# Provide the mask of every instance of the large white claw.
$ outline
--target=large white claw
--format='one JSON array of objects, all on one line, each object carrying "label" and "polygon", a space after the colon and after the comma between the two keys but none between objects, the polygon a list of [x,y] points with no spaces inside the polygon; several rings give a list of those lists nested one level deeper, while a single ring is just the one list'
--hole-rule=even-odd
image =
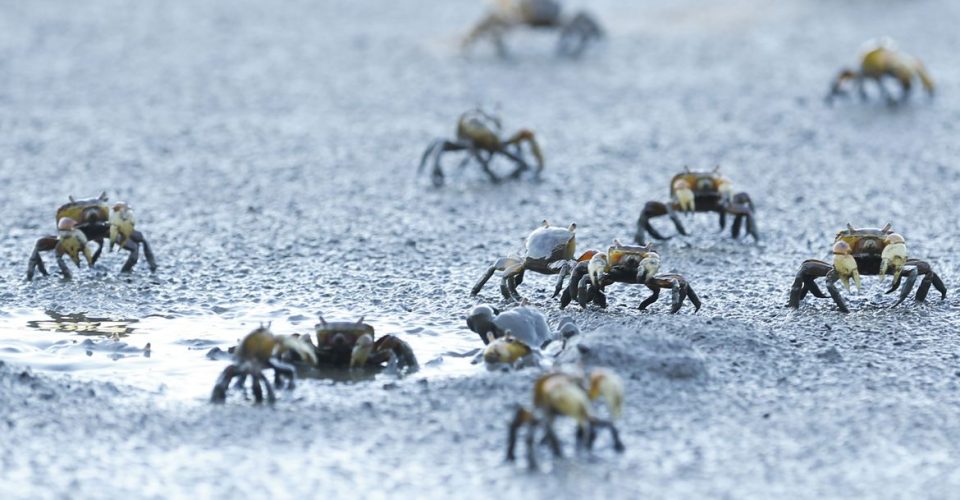
[{"label": "large white claw", "polygon": [[606,253],[599,252],[593,256],[588,263],[588,274],[594,287],[599,287],[603,279],[606,272],[608,262]]},{"label": "large white claw", "polygon": [[610,370],[606,369],[595,369],[590,375],[590,382],[589,399],[595,400],[602,396],[612,416],[615,420],[621,416],[624,396],[624,385],[622,379],[616,374]]},{"label": "large white claw", "polygon": [[882,283],[885,279],[887,272],[892,267],[894,274],[894,282],[898,279],[907,260],[907,252],[904,240],[900,235],[894,233],[885,238],[886,245],[881,254],[880,276]]},{"label": "large white claw", "polygon": [[314,347],[309,341],[309,337],[286,335],[276,335],[279,342],[278,354],[286,351],[290,351],[294,352],[304,359],[314,365],[318,364]]},{"label": "large white claw", "polygon": [[834,260],[834,268],[838,274],[843,285],[846,290],[850,290],[849,280],[852,278],[859,292],[861,289],[860,277],[857,264],[855,259],[851,254],[850,246],[845,241],[839,241],[833,246]]}]

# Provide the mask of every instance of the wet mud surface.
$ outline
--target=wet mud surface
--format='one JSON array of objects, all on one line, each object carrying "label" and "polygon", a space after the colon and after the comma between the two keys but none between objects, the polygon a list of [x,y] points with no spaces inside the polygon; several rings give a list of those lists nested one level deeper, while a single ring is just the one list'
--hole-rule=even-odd
[{"label": "wet mud surface", "polygon": [[[74,4],[50,1],[10,3],[0,19],[0,200],[7,216],[0,259],[0,411],[0,478],[6,498],[293,494],[552,497],[590,496],[951,496],[958,486],[960,254],[955,202],[960,196],[956,46],[959,6],[944,1],[894,2],[592,2],[589,6],[608,29],[608,40],[575,62],[554,58],[552,35],[526,32],[510,37],[512,58],[501,61],[484,45],[463,56],[457,39],[484,11],[480,2],[139,2],[97,1]],[[614,238],[630,241],[643,202],[667,199],[670,176],[685,165],[706,170],[716,165],[757,204],[761,242],[732,240],[709,214],[685,222],[693,235],[659,244],[664,271],[686,275],[705,305],[670,316],[667,296],[644,313],[635,309],[647,292],[627,285],[610,286],[608,310],[557,307],[551,277],[528,274],[518,290],[554,324],[563,313],[573,315],[584,335],[561,357],[616,369],[628,382],[621,457],[601,438],[593,456],[574,456],[572,427],[561,428],[567,459],[557,462],[542,452],[542,471],[503,463],[506,427],[515,403],[527,403],[537,370],[490,372],[468,361],[480,344],[463,319],[477,302],[500,303],[497,279],[471,298],[473,281],[544,219],[563,226],[575,220],[580,249],[605,247]],[[363,316],[382,333],[395,333],[412,343],[424,367],[418,374],[353,381],[305,380],[268,409],[233,396],[223,407],[205,402],[222,362],[205,357],[211,347],[225,348],[262,321],[282,333],[309,331],[318,314],[341,321]],[[797,312],[786,308],[788,290],[801,260],[826,257],[834,232],[847,224],[878,227],[889,222],[906,237],[910,255],[928,260],[947,284],[949,297],[895,307],[875,277],[865,278],[863,292],[846,294],[853,313],[841,315],[829,300],[808,298]],[[69,196],[94,196],[103,190],[131,204],[161,268],[151,276],[143,261],[129,277],[117,274],[126,256],[111,253],[67,283],[54,276],[23,282],[34,239],[54,230],[54,209]],[[457,114],[479,103],[497,109],[507,130],[534,128],[548,160],[543,180],[490,185],[475,166],[458,172],[453,154],[447,160],[448,184],[439,190],[413,175],[422,150],[434,137],[452,137]],[[940,87],[934,101],[916,95],[908,106],[821,101],[835,70],[853,63],[861,41],[884,33],[924,60]]]}]

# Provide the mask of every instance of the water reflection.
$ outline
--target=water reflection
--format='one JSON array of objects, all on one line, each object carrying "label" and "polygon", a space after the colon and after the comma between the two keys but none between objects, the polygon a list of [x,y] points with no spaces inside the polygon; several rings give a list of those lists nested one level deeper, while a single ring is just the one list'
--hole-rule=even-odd
[{"label": "water reflection", "polygon": [[86,336],[106,336],[118,338],[127,336],[137,330],[132,325],[139,322],[139,319],[120,319],[89,317],[83,312],[64,314],[51,310],[44,310],[45,314],[49,316],[51,320],[33,320],[27,321],[27,326],[43,331],[73,333]]}]

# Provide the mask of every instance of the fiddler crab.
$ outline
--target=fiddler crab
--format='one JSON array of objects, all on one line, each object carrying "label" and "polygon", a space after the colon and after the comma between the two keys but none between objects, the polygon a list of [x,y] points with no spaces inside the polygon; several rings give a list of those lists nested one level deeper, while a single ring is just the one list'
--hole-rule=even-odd
[{"label": "fiddler crab", "polygon": [[441,164],[441,157],[444,153],[454,151],[466,151],[467,155],[461,160],[460,167],[464,167],[471,160],[477,161],[487,176],[496,184],[503,180],[491,167],[490,163],[496,155],[501,155],[512,161],[515,167],[509,178],[516,179],[531,168],[524,156],[522,145],[526,144],[536,162],[535,176],[539,177],[544,167],[544,162],[542,154],[533,132],[527,129],[521,129],[505,140],[501,139],[501,122],[499,118],[479,108],[463,113],[458,120],[455,140],[440,138],[433,140],[423,154],[417,171],[421,174],[431,156],[433,160],[431,175],[432,183],[438,187],[443,184],[445,178]]},{"label": "fiddler crab", "polygon": [[528,366],[538,366],[542,358],[542,349],[555,340],[561,339],[565,342],[570,337],[579,333],[577,326],[569,317],[561,319],[558,332],[552,332],[544,315],[536,309],[526,305],[502,312],[488,304],[481,304],[473,309],[467,318],[468,328],[479,335],[486,346],[476,362],[481,358],[489,368],[506,367],[518,368]]},{"label": "fiddler crab", "polygon": [[[592,449],[597,429],[609,429],[615,450],[620,453],[625,449],[613,421],[621,416],[624,396],[623,380],[611,370],[598,368],[587,374],[568,371],[554,371],[541,376],[534,383],[533,408],[519,407],[509,426],[507,460],[514,461],[516,443],[519,431],[523,427],[527,428],[525,438],[528,463],[531,468],[536,468],[537,464],[535,445],[537,441],[536,431],[542,427],[544,433],[543,442],[548,444],[555,457],[563,457],[560,441],[553,428],[554,420],[560,416],[568,416],[577,422],[576,441],[577,449]],[[606,403],[610,419],[598,418],[594,402],[601,398]]]},{"label": "fiddler crab", "polygon": [[922,274],[923,278],[915,296],[917,302],[924,301],[932,284],[942,295],[943,300],[946,296],[946,286],[926,261],[909,258],[903,236],[893,231],[889,223],[882,228],[855,228],[848,224],[847,228],[837,233],[832,250],[833,264],[814,259],[803,261],[792,286],[788,305],[792,308],[799,308],[800,301],[809,293],[819,298],[828,297],[820,289],[815,280],[826,276],[827,290],[841,312],[850,312],[836,285],[839,280],[849,292],[851,279],[859,291],[861,284],[860,276],[879,275],[882,283],[888,274],[894,275],[891,287],[884,293],[891,293],[900,288],[902,277],[907,276],[895,305],[899,305],[906,299],[912,290],[918,277]]},{"label": "fiddler crab", "polygon": [[215,403],[222,403],[226,400],[227,390],[230,383],[235,377],[239,380],[235,386],[242,389],[248,376],[252,378],[253,394],[257,403],[262,403],[264,399],[263,394],[264,387],[266,388],[267,402],[273,404],[276,399],[274,388],[262,372],[270,368],[274,371],[275,385],[282,386],[282,380],[285,376],[289,381],[288,387],[293,388],[295,373],[294,367],[280,360],[280,356],[289,351],[295,353],[299,358],[313,362],[317,361],[313,346],[294,335],[276,335],[271,332],[269,325],[262,325],[243,338],[233,354],[234,361],[222,371],[213,389],[211,401]]},{"label": "fiddler crab", "polygon": [[603,31],[595,19],[585,12],[579,12],[571,17],[563,16],[560,2],[553,0],[498,0],[496,9],[481,20],[463,40],[462,45],[464,49],[472,45],[482,37],[489,37],[494,44],[499,55],[503,57],[508,54],[503,38],[508,31],[523,26],[539,29],[559,30],[560,34],[557,50],[558,55],[569,57],[578,57],[591,42],[603,37]]},{"label": "fiddler crab", "polygon": [[[316,361],[315,365],[319,367],[328,366],[350,368],[348,369],[380,368],[386,364],[395,366],[399,369],[417,370],[419,365],[411,347],[408,343],[393,335],[386,335],[376,338],[373,326],[365,323],[362,317],[357,321],[326,321],[321,317],[315,327],[316,345],[315,349]],[[309,337],[305,337],[305,342],[311,345]]]},{"label": "fiddler crab", "polygon": [[883,96],[891,104],[897,104],[897,100],[883,82],[884,77],[888,77],[897,81],[901,88],[900,102],[906,101],[910,95],[914,79],[918,79],[931,98],[935,90],[934,82],[921,61],[917,58],[899,50],[893,40],[887,37],[866,41],[861,50],[859,68],[855,70],[847,68],[841,70],[835,79],[826,98],[827,103],[831,104],[835,97],[847,95],[848,82],[853,82],[862,100],[866,100],[868,96],[865,87],[865,80],[873,80]]},{"label": "fiddler crab", "polygon": [[588,258],[592,253],[583,255],[579,259],[575,257],[576,247],[576,224],[572,223],[566,228],[551,225],[545,219],[541,225],[527,236],[519,254],[512,255],[496,260],[472,288],[471,295],[477,295],[497,270],[502,271],[500,290],[503,298],[520,302],[522,299],[516,289],[522,282],[527,271],[548,275],[559,274],[553,297],[559,294],[565,279],[578,260]]},{"label": "fiddler crab", "polygon": [[679,213],[690,214],[698,212],[714,212],[719,214],[719,222],[721,230],[725,228],[727,215],[734,216],[731,231],[734,238],[739,238],[741,227],[745,224],[746,232],[758,240],[759,236],[754,216],[755,208],[749,195],[744,192],[733,194],[731,182],[720,174],[719,167],[710,172],[694,172],[686,168],[684,172],[675,175],[671,180],[670,189],[671,200],[666,203],[648,201],[640,214],[635,240],[639,244],[645,244],[645,233],[649,233],[653,238],[662,240],[670,238],[664,236],[651,225],[651,219],[666,215],[670,217],[680,234],[688,235],[678,215]]},{"label": "fiddler crab", "polygon": [[[81,253],[89,266],[93,266],[100,256],[104,245],[104,240],[108,238],[111,252],[116,245],[128,251],[129,255],[120,272],[129,273],[138,261],[141,244],[151,272],[155,271],[157,267],[152,249],[141,232],[135,229],[135,220],[133,211],[127,203],[119,202],[109,205],[107,195],[104,191],[98,198],[75,200],[71,195],[70,202],[59,207],[56,212],[56,217],[58,232],[57,236],[46,236],[38,239],[29,260],[26,279],[32,280],[37,269],[45,276],[48,274],[40,253],[54,251],[58,265],[65,280],[73,277],[63,257],[68,256],[75,265],[79,268]],[[98,246],[94,252],[91,248],[91,242],[96,242]]]},{"label": "fiddler crab", "polygon": [[591,302],[603,308],[607,306],[605,287],[613,283],[642,284],[649,288],[653,293],[639,305],[639,310],[644,310],[659,298],[661,288],[672,290],[672,302],[671,313],[678,313],[684,302],[688,298],[698,312],[701,306],[701,301],[689,283],[682,275],[668,273],[658,274],[661,261],[660,256],[652,250],[652,245],[638,246],[623,245],[616,239],[613,243],[605,252],[594,253],[588,260],[582,260],[574,267],[567,287],[561,296],[561,308],[565,308],[570,302],[576,300],[584,309]]}]

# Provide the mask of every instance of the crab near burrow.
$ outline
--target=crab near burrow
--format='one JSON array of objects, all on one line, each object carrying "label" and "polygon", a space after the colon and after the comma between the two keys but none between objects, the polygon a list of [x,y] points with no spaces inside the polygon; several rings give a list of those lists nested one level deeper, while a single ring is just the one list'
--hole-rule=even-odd
[{"label": "crab near burrow", "polygon": [[[57,236],[46,236],[37,240],[32,254],[29,260],[26,280],[32,280],[37,269],[44,275],[48,275],[40,252],[54,251],[58,265],[65,279],[70,279],[72,275],[63,258],[66,254],[78,268],[80,264],[80,254],[83,254],[89,267],[95,263],[101,254],[105,239],[109,239],[111,251],[116,244],[130,253],[120,272],[131,272],[139,257],[139,251],[141,244],[151,272],[155,271],[157,266],[150,246],[141,232],[135,229],[135,221],[132,210],[126,203],[120,202],[109,205],[107,196],[105,192],[96,198],[76,200],[71,196],[70,202],[59,207],[56,212],[58,232]],[[88,242],[97,242],[98,246],[95,252],[91,251]]]},{"label": "crab near burrow", "polygon": [[494,44],[499,55],[504,58],[507,54],[504,36],[507,32],[522,26],[539,29],[559,30],[560,34],[557,49],[559,55],[569,57],[578,57],[592,41],[602,38],[604,33],[600,26],[594,18],[585,12],[579,12],[571,17],[564,16],[560,2],[553,0],[498,0],[497,7],[476,25],[463,40],[462,46],[465,50],[482,37],[489,37]]},{"label": "crab near burrow", "polygon": [[263,387],[265,385],[268,403],[274,403],[276,399],[274,389],[263,373],[264,370],[270,369],[274,370],[275,385],[282,386],[282,378],[286,377],[289,381],[288,387],[293,388],[295,371],[292,366],[280,360],[280,356],[289,351],[296,353],[301,359],[317,362],[313,346],[294,335],[275,335],[270,331],[269,326],[262,325],[243,338],[233,353],[234,361],[221,372],[214,387],[211,398],[213,403],[221,403],[225,401],[229,384],[235,378],[239,379],[235,387],[243,388],[247,377],[251,377],[254,397],[257,403],[263,402]]},{"label": "crab near burrow", "polygon": [[689,282],[682,275],[669,273],[657,274],[660,266],[660,256],[652,250],[652,245],[638,246],[623,245],[617,240],[604,252],[596,253],[588,260],[582,260],[574,267],[567,287],[562,294],[560,307],[564,308],[572,301],[577,301],[584,309],[591,302],[601,307],[607,307],[605,288],[612,283],[643,284],[653,293],[639,305],[639,309],[643,310],[658,299],[662,288],[672,290],[672,302],[671,313],[678,313],[685,299],[689,299],[697,312],[701,306],[701,302]]},{"label": "crab near burrow", "polygon": [[892,286],[884,293],[891,293],[900,288],[902,276],[907,277],[895,306],[901,304],[912,291],[918,276],[924,276],[914,298],[918,302],[924,301],[931,285],[941,292],[943,300],[947,291],[943,282],[927,262],[908,257],[905,241],[901,235],[893,232],[890,223],[881,228],[855,228],[848,224],[847,228],[837,233],[832,250],[834,258],[832,264],[816,259],[807,260],[803,262],[792,286],[788,305],[792,308],[799,308],[800,301],[809,293],[819,298],[828,297],[820,289],[815,280],[826,276],[827,289],[840,311],[846,313],[850,311],[835,284],[839,280],[849,292],[849,280],[860,290],[860,275],[879,275],[882,282],[887,274],[893,274]]},{"label": "crab near burrow", "polygon": [[758,240],[759,236],[754,216],[755,208],[749,195],[744,192],[732,193],[730,181],[721,175],[718,167],[710,172],[693,172],[688,169],[672,178],[670,186],[671,201],[664,203],[647,201],[639,217],[635,239],[636,243],[645,244],[645,233],[649,233],[653,238],[663,240],[669,238],[664,236],[651,225],[651,219],[666,215],[670,217],[680,234],[688,235],[677,213],[692,214],[696,212],[714,212],[719,214],[719,222],[721,230],[725,228],[726,220],[728,214],[733,216],[732,237],[739,238],[741,227],[745,222],[746,232]]},{"label": "crab near burrow", "polygon": [[501,122],[499,118],[478,108],[462,114],[458,120],[455,140],[440,138],[433,140],[423,154],[418,169],[418,174],[422,172],[428,161],[432,156],[433,162],[431,177],[433,184],[439,187],[444,183],[445,176],[441,164],[441,157],[444,153],[454,151],[466,151],[466,156],[460,161],[460,168],[464,167],[471,160],[476,160],[493,183],[499,183],[502,179],[492,168],[490,164],[496,155],[501,155],[512,161],[515,166],[510,178],[517,179],[526,171],[531,169],[524,156],[522,145],[527,144],[533,157],[536,161],[535,176],[539,177],[544,167],[542,154],[533,132],[527,129],[521,129],[505,140],[501,139]]},{"label": "crab near burrow", "polygon": [[[544,432],[543,442],[547,443],[556,457],[563,456],[560,441],[553,428],[554,420],[560,416],[568,416],[577,422],[576,443],[578,449],[591,449],[598,429],[606,428],[610,431],[616,452],[621,452],[625,449],[613,420],[621,416],[624,392],[623,383],[619,376],[607,369],[595,369],[588,375],[573,372],[561,371],[550,372],[538,378],[534,385],[533,408],[519,407],[509,427],[507,457],[508,462],[515,460],[515,450],[519,429],[527,427],[525,438],[528,463],[531,468],[535,468],[537,463],[535,446],[538,442],[536,431],[542,428]],[[600,419],[593,404],[599,397],[603,399],[609,410],[610,419]]]},{"label": "crab near burrow", "polygon": [[[380,368],[386,364],[395,364],[398,369],[417,370],[419,365],[410,345],[392,334],[376,338],[373,326],[365,323],[362,317],[357,321],[326,321],[321,317],[315,327],[316,340],[315,353],[317,367],[339,367],[353,369]],[[305,342],[310,342],[308,336],[304,336]]]},{"label": "crab near burrow", "polygon": [[935,89],[933,80],[920,60],[898,49],[895,42],[886,36],[878,39],[866,41],[861,49],[859,66],[856,70],[848,68],[842,69],[836,77],[826,98],[827,103],[831,104],[834,98],[846,96],[849,84],[855,85],[858,93],[862,100],[867,100],[868,96],[865,86],[866,79],[873,80],[884,98],[891,104],[897,104],[897,100],[883,82],[884,78],[890,78],[899,83],[901,90],[899,102],[904,102],[909,98],[915,77],[919,80],[929,96],[933,97]]},{"label": "crab near burrow", "polygon": [[586,253],[578,259],[575,257],[576,247],[576,240],[575,236],[576,224],[572,223],[566,228],[551,225],[544,219],[543,224],[528,235],[518,255],[512,255],[499,259],[490,267],[472,288],[471,295],[476,296],[497,270],[502,271],[500,290],[503,298],[520,302],[522,299],[515,288],[522,283],[526,271],[549,275],[559,274],[555,288],[554,297],[560,292],[564,280],[577,260],[588,258],[593,252]]}]

